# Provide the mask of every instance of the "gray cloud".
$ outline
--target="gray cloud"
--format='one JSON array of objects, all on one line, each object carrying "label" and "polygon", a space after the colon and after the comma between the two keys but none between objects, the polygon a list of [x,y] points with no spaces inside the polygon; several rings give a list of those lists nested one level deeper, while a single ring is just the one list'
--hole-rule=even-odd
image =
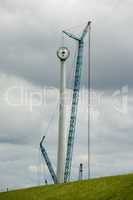
[{"label": "gray cloud", "polygon": [[[85,0],[84,4],[79,1],[65,2],[57,1],[56,4],[52,1],[41,1],[37,2],[36,0],[32,1],[24,1],[23,2],[13,0],[12,3],[8,1],[1,2],[0,6],[1,12],[1,40],[1,48],[0,52],[1,58],[0,67],[3,72],[17,75],[26,79],[36,84],[43,85],[53,85],[58,86],[58,78],[59,71],[58,62],[56,56],[56,51],[60,44],[60,31],[66,27],[66,29],[76,24],[82,24],[83,19],[87,19],[92,18],[92,76],[93,80],[92,81],[95,87],[106,88],[119,87],[124,84],[132,85],[132,78],[131,74],[132,62],[132,21],[130,20],[132,17],[132,5],[131,1],[126,2],[112,1],[114,2],[106,1],[99,2],[97,1],[91,2]],[[66,42],[70,47],[70,42]]]},{"label": "gray cloud", "polygon": [[[48,93],[49,100],[46,105],[34,106],[32,112],[29,108],[29,106],[14,106],[8,105],[4,98],[1,102],[0,111],[0,121],[4,122],[0,125],[0,159],[1,183],[4,188],[24,187],[38,184],[43,182],[43,176],[47,177],[50,182],[51,180],[48,172],[46,169],[41,175],[40,166],[39,143],[42,135],[46,135],[46,140],[45,145],[55,169],[56,169],[57,146],[58,122],[58,116],[57,101],[55,101],[58,90],[50,87]],[[101,104],[95,105],[95,110],[92,109],[91,116],[96,117],[91,119],[90,137],[91,141],[91,177],[98,176],[111,175],[113,174],[131,172],[133,163],[132,162],[132,155],[133,151],[132,144],[132,116],[133,112],[132,107],[133,100],[131,95],[129,98],[129,112],[126,114],[121,114],[113,107],[111,95],[104,95]],[[87,114],[86,110],[87,104],[87,94],[85,89],[81,95],[79,106],[74,151],[72,171],[72,179],[76,179],[78,176],[78,171],[79,163],[83,161],[84,167],[84,177],[87,178]],[[1,78],[1,86],[5,86],[3,94],[9,86],[21,84],[28,88],[32,91],[34,86],[27,82],[15,78],[8,79],[8,75]],[[47,133],[47,127],[53,112],[56,113],[51,123]],[[14,94],[15,99],[18,99],[18,93]],[[96,109],[100,114],[95,116]],[[99,97],[101,91],[96,93]],[[35,90],[39,89],[37,86],[33,89]],[[70,105],[67,110],[70,111]],[[68,126],[68,121],[67,122],[67,128]]]},{"label": "gray cloud", "polygon": [[[24,187],[38,184],[39,180],[37,169],[40,164],[38,150],[40,140],[43,134],[47,134],[46,142],[45,144],[54,165],[56,166],[57,139],[58,129],[58,109],[56,109],[58,97],[59,63],[56,56],[56,50],[61,44],[61,36],[60,31],[65,28],[73,27],[76,24],[81,24],[91,18],[93,20],[92,27],[92,48],[91,52],[92,72],[92,84],[93,88],[97,89],[97,94],[104,92],[104,99],[103,103],[95,107],[91,114],[97,115],[91,122],[91,173],[93,177],[120,173],[131,172],[133,167],[132,156],[133,152],[132,143],[132,117],[133,113],[132,106],[133,102],[132,98],[133,94],[132,89],[132,50],[132,9],[133,5],[131,1],[100,1],[96,0],[92,2],[87,0],[83,2],[72,0],[65,2],[61,0],[55,1],[38,1],[34,0],[22,1],[14,0],[12,1],[6,0],[0,2],[0,25],[1,36],[0,39],[0,69],[1,73],[0,78],[0,170],[0,184],[5,188]],[[81,93],[81,95],[79,110],[74,154],[72,179],[77,179],[79,162],[84,162],[85,178],[87,174],[87,115],[86,111],[87,103]],[[6,104],[4,93],[12,86],[21,86],[28,88],[32,91],[41,91],[44,87],[53,86],[53,89],[47,88],[47,101],[44,105],[38,106],[34,106],[31,113],[29,105],[16,107]],[[112,105],[112,95],[115,89],[120,89],[125,85],[129,85],[129,109],[127,114],[123,115],[116,111]],[[73,58],[75,43],[71,44],[70,40],[65,39],[65,42],[71,50],[71,56]],[[67,70],[69,78],[68,85],[70,86],[70,79],[72,58],[67,63]],[[53,111],[55,112],[55,116],[48,132],[46,130]],[[82,85],[86,85],[86,70],[84,66],[83,70]],[[19,98],[19,93],[13,94],[13,100],[18,102]],[[44,175],[50,179],[47,170]],[[76,28],[71,30],[78,32],[80,28]],[[83,63],[86,64],[86,56]],[[43,176],[41,174],[41,183]]]}]

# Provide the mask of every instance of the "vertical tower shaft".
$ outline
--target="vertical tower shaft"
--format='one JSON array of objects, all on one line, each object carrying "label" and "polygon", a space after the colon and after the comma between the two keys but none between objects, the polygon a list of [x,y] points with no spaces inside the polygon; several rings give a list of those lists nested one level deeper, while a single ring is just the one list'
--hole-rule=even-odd
[{"label": "vertical tower shaft", "polygon": [[60,76],[60,98],[59,115],[59,125],[58,142],[58,150],[57,167],[57,177],[58,183],[63,183],[64,181],[64,176],[65,160],[65,152],[66,138],[65,121],[66,114],[66,110],[65,93],[66,85],[65,68],[64,61],[61,61]]}]

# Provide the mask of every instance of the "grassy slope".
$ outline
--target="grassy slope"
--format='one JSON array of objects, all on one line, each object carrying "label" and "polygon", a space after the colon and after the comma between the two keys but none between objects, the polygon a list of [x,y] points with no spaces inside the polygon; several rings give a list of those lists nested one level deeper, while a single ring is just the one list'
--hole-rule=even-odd
[{"label": "grassy slope", "polygon": [[131,175],[127,175],[112,177],[110,177],[95,179],[88,181],[75,182],[73,183],[58,185],[44,186],[40,187],[21,190],[15,191],[10,192],[0,193],[0,200],[82,200],[112,200],[133,200],[133,174],[129,174]]}]

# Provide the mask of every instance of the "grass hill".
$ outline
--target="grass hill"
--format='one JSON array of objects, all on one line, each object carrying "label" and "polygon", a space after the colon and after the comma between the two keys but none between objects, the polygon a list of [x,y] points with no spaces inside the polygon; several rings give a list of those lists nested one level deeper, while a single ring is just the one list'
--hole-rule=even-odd
[{"label": "grass hill", "polygon": [[133,200],[133,174],[128,174],[130,175],[122,175],[118,176],[101,178],[95,179],[88,181],[83,181],[70,183],[66,184],[54,185],[44,186],[32,188],[13,191],[10,192],[0,193],[0,200]]}]

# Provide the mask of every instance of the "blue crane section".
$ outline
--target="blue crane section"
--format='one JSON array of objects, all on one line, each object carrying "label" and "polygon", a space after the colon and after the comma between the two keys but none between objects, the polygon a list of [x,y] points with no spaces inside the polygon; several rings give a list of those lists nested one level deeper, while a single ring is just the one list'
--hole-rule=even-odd
[{"label": "blue crane section", "polygon": [[43,142],[45,138],[45,137],[44,135],[40,143],[40,147],[41,151],[46,163],[49,170],[49,171],[54,183],[56,184],[57,182],[57,177],[55,173],[50,160],[48,156],[48,154],[46,150],[43,145]]},{"label": "blue crane section", "polygon": [[75,134],[76,120],[77,116],[77,112],[79,97],[80,85],[81,79],[81,75],[83,59],[84,41],[84,39],[88,31],[89,25],[90,27],[91,22],[89,21],[85,27],[81,35],[81,37],[78,37],[72,34],[65,31],[62,32],[67,35],[69,37],[77,41],[78,43],[78,52],[76,64],[76,68],[74,81],[74,85],[72,101],[71,111],[70,122],[68,137],[67,148],[66,162],[65,166],[64,181],[64,182],[68,182],[70,179],[71,173],[72,157],[73,153],[73,149]]}]

